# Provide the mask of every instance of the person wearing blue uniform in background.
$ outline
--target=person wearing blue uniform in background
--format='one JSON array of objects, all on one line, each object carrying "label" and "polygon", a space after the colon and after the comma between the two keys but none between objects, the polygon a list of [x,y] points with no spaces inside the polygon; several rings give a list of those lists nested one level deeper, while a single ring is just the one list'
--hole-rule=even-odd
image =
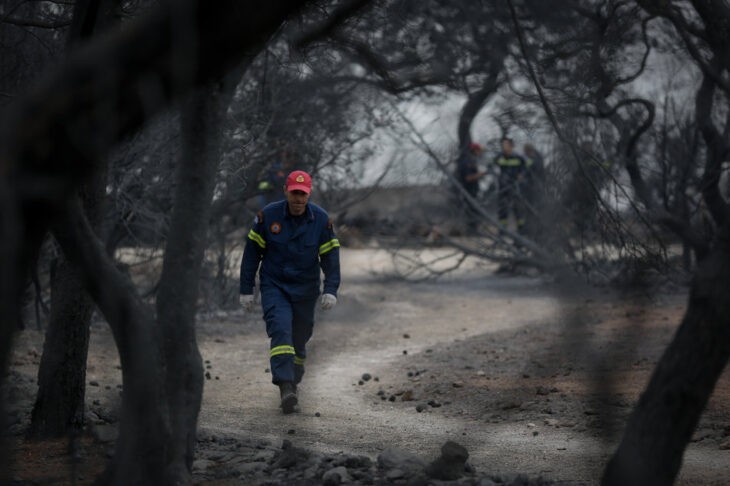
[{"label": "person wearing blue uniform in background", "polygon": [[497,208],[499,223],[503,226],[508,226],[510,209],[514,215],[517,232],[523,233],[526,220],[524,205],[520,191],[525,179],[526,164],[524,158],[513,152],[513,140],[504,136],[501,140],[501,152],[495,157],[494,162],[499,168],[497,202]]},{"label": "person wearing blue uniform in background", "polygon": [[[248,234],[241,265],[240,280],[240,303],[248,312],[254,309],[254,296],[255,276],[259,272],[261,302],[267,333],[270,339],[270,355],[272,382],[280,388],[281,408],[286,415],[298,410],[297,386],[303,378],[306,355],[306,345],[313,333],[315,307],[319,298],[321,309],[328,310],[337,304],[337,291],[340,283],[339,242],[335,234],[332,222],[325,210],[309,201],[312,187],[311,177],[304,171],[293,171],[286,179],[284,200],[269,204],[259,211]],[[324,275],[323,291],[320,298],[320,268]]]},{"label": "person wearing blue uniform in background", "polygon": [[[469,143],[461,152],[459,158],[457,159],[456,178],[461,185],[472,198],[477,198],[479,191],[479,180],[488,173],[478,168],[478,160],[483,151],[483,147],[477,143]],[[476,233],[478,229],[479,215],[473,208],[471,203],[465,199],[459,190],[458,198],[464,210],[467,228],[470,233]]]}]

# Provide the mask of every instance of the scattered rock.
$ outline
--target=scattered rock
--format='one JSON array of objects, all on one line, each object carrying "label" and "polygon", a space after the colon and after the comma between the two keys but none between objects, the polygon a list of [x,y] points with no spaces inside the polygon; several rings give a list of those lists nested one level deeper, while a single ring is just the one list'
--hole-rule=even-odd
[{"label": "scattered rock", "polygon": [[336,486],[343,483],[350,482],[350,478],[346,467],[340,466],[329,470],[323,474],[322,479],[322,484],[326,486]]},{"label": "scattered rock", "polygon": [[372,461],[369,457],[365,456],[350,456],[345,459],[345,466],[350,469],[370,469],[373,465]]},{"label": "scattered rock", "polygon": [[460,381],[455,381],[457,382],[453,382],[452,385],[455,388],[460,388],[464,387],[464,383]]},{"label": "scattered rock", "polygon": [[316,412],[315,415],[315,417],[321,417],[321,416],[320,412]]},{"label": "scattered rock", "polygon": [[[378,466],[381,470],[390,471],[396,469],[401,470],[404,474],[411,473],[422,472],[426,466],[426,462],[417,456],[413,454],[394,448],[387,448],[378,456],[377,461]],[[398,477],[404,477],[402,475]]]},{"label": "scattered rock", "polygon": [[386,475],[386,479],[387,479],[391,481],[397,480],[403,478],[405,475],[404,471],[401,470],[396,468],[397,469],[392,469],[387,472]]},{"label": "scattered rock", "polygon": [[211,375],[209,371],[206,371],[205,373],[205,377],[208,381],[209,380],[211,379]]},{"label": "scattered rock", "polygon": [[235,465],[234,469],[240,476],[244,476],[251,475],[257,473],[266,467],[260,462],[245,462]]},{"label": "scattered rock", "polygon": [[407,355],[408,354],[407,350],[403,350],[403,355]]},{"label": "scattered rock", "polygon": [[441,456],[435,460],[425,469],[428,476],[434,479],[445,480],[455,480],[460,478],[464,475],[466,461],[469,456],[468,451],[464,447],[457,443],[452,441],[448,441],[441,447]]},{"label": "scattered rock", "polygon": [[412,390],[407,390],[402,394],[401,399],[403,401],[413,401],[415,398]]},{"label": "scattered rock", "polygon": [[426,410],[427,406],[423,404],[418,404],[416,407],[417,412],[421,413],[422,412],[425,410]]},{"label": "scattered rock", "polygon": [[97,386],[99,386],[99,382],[94,380],[93,380],[89,382],[89,386],[99,387]]},{"label": "scattered rock", "polygon": [[215,464],[215,462],[210,460],[204,459],[198,459],[193,462],[192,468],[194,472],[202,472],[206,471],[209,467]]},{"label": "scattered rock", "polygon": [[730,450],[730,439],[728,439],[720,443],[719,448],[721,450]]},{"label": "scattered rock", "polygon": [[547,387],[542,386],[538,386],[536,392],[537,395],[547,395],[551,392],[550,391]]},{"label": "scattered rock", "polygon": [[492,480],[488,478],[482,478],[478,484],[478,486],[497,486],[497,483],[496,483]]},{"label": "scattered rock", "polygon": [[511,401],[504,402],[501,407],[502,410],[508,410],[520,408],[522,405],[522,403],[518,401],[511,400]]},{"label": "scattered rock", "polygon": [[407,333],[405,333],[404,335],[403,333],[403,338],[405,339],[409,339],[410,337],[411,336]]},{"label": "scattered rock", "polygon": [[102,443],[107,443],[116,442],[118,435],[118,430],[116,426],[104,424],[99,425],[94,425],[92,429],[92,434],[96,441]]},{"label": "scattered rock", "polygon": [[284,440],[280,451],[275,454],[270,463],[270,468],[272,471],[278,469],[290,469],[296,465],[305,463],[310,457],[310,453],[303,449],[293,446],[289,440]]},{"label": "scattered rock", "polygon": [[372,379],[372,375],[368,373],[364,373],[361,378],[362,380],[366,382]]}]

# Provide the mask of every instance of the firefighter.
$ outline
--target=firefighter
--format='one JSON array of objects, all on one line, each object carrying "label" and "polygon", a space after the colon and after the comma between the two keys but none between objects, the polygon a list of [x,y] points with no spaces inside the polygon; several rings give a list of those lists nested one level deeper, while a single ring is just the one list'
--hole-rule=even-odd
[{"label": "firefighter", "polygon": [[[270,357],[272,382],[279,387],[282,412],[288,414],[298,410],[297,386],[303,377],[307,342],[312,336],[315,308],[318,298],[322,309],[329,310],[337,304],[337,292],[340,282],[339,249],[340,245],[334,231],[332,222],[325,210],[308,201],[313,187],[310,175],[302,171],[293,171],[286,179],[284,200],[269,204],[258,213],[248,234],[241,265],[240,280],[240,302],[246,311],[253,311],[255,276],[259,270],[261,302],[267,333],[270,340]],[[323,292],[320,298],[320,267],[324,274]]]},{"label": "firefighter", "polygon": [[526,224],[526,231],[533,239],[539,232],[539,224],[542,219],[540,213],[545,201],[544,195],[545,173],[544,160],[542,155],[531,143],[526,143],[524,146],[525,175],[524,180],[520,187],[520,192],[524,199],[524,204]]},{"label": "firefighter", "polygon": [[504,136],[501,140],[501,153],[495,157],[494,162],[499,169],[497,202],[499,224],[506,227],[509,223],[509,214],[511,209],[514,216],[517,231],[521,233],[524,229],[525,223],[525,213],[519,187],[525,179],[526,164],[524,159],[519,155],[513,152],[513,140]]}]

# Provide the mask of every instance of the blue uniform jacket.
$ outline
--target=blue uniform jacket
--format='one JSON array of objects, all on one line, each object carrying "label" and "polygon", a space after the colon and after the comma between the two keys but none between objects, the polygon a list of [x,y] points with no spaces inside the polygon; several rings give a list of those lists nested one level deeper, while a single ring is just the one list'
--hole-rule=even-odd
[{"label": "blue uniform jacket", "polygon": [[495,157],[494,162],[500,168],[499,177],[499,181],[500,185],[513,185],[520,181],[524,176],[526,169],[526,164],[524,159],[519,155],[514,153],[508,156],[502,153],[500,153]]},{"label": "blue uniform jacket", "polygon": [[325,210],[314,204],[308,203],[304,215],[296,218],[289,213],[286,199],[268,205],[258,213],[248,234],[241,265],[240,280],[240,293],[248,295],[253,293],[256,273],[261,262],[260,275],[260,282],[262,289],[272,284],[287,293],[292,301],[315,299],[320,294],[320,267],[325,275],[323,291],[336,296],[340,281],[339,249],[340,245],[335,235],[332,223]]}]

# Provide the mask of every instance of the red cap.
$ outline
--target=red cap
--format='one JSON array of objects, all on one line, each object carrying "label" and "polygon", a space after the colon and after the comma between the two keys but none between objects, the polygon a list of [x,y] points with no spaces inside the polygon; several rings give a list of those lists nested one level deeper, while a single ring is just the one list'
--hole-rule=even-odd
[{"label": "red cap", "polygon": [[478,143],[473,142],[468,145],[468,146],[470,150],[475,152],[484,150],[483,149],[483,147]]},{"label": "red cap", "polygon": [[286,191],[300,190],[308,194],[312,193],[311,192],[312,184],[311,176],[303,171],[292,171],[288,176],[286,182]]}]

